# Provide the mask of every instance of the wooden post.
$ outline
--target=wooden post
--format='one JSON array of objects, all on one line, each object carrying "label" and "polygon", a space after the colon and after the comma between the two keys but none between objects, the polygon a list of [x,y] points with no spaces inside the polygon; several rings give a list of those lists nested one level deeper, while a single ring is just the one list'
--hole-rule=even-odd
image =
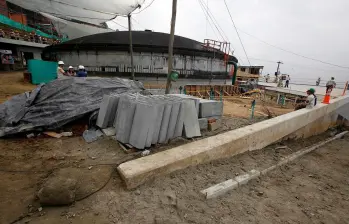
[{"label": "wooden post", "polygon": [[174,36],[176,19],[177,5],[177,0],[173,0],[172,3],[172,11],[171,26],[170,37],[168,55],[168,72],[167,79],[165,95],[170,93],[171,83],[172,61],[173,63],[173,48]]},{"label": "wooden post", "polygon": [[133,53],[132,39],[132,35],[131,18],[131,14],[128,14],[128,21],[129,37],[129,47],[131,63],[131,79],[134,80],[135,80],[134,68]]}]

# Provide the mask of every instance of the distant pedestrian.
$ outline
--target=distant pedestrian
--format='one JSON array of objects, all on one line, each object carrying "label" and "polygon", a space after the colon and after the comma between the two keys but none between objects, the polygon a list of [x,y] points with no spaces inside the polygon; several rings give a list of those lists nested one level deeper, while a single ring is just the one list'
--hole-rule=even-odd
[{"label": "distant pedestrian", "polygon": [[320,76],[316,82],[316,86],[319,86],[321,81],[321,80]]},{"label": "distant pedestrian", "polygon": [[288,74],[286,77],[285,88],[289,88],[290,77]]},{"label": "distant pedestrian", "polygon": [[315,94],[315,90],[314,88],[310,88],[310,89],[306,91],[307,95],[308,95],[306,99],[302,102],[297,104],[295,110],[298,110],[304,108],[311,109],[315,107],[317,103],[317,98]]},{"label": "distant pedestrian", "polygon": [[330,89],[332,92],[332,89],[336,87],[336,82],[334,81],[334,77],[332,77],[331,80],[329,80],[326,84],[326,91],[327,93]]},{"label": "distant pedestrian", "polygon": [[87,73],[83,65],[79,65],[78,69],[79,67],[79,69],[76,75],[76,77],[87,77]]}]

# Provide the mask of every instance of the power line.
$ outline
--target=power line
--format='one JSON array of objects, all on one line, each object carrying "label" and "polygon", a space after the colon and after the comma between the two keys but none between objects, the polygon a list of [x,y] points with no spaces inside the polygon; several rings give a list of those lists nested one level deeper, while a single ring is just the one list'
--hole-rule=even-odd
[{"label": "power line", "polygon": [[135,13],[132,14],[138,14],[142,12],[152,5],[153,4],[155,0],[151,0],[153,1],[147,6],[141,10]]},{"label": "power line", "polygon": [[224,0],[225,5],[228,12],[231,20],[233,24],[239,39],[245,54],[250,66],[251,66],[251,64],[249,60],[248,56],[242,41],[240,37],[239,33],[236,26],[231,14],[228,6],[226,2],[226,0]]},{"label": "power line", "polygon": [[225,38],[225,40],[229,40],[229,39],[225,33],[224,31],[219,24],[210,10],[208,6],[208,5],[205,4],[203,0],[200,0],[200,1],[207,13],[211,15],[213,19],[213,22],[217,24],[218,28],[220,29],[223,34]]},{"label": "power line", "polygon": [[207,16],[210,18],[218,33],[221,37],[224,42],[225,40],[225,39],[217,26],[211,16],[206,9],[203,4],[201,0],[198,0],[199,3],[202,9],[203,10],[206,17],[207,19]]},{"label": "power line", "polygon": [[133,20],[138,24],[145,29],[146,29],[146,27],[139,23],[135,18],[131,17],[132,21]]},{"label": "power line", "polygon": [[208,22],[212,31],[213,31],[217,39],[217,40],[221,40],[220,39],[217,34],[214,28],[213,27],[211,22],[208,18],[208,16],[207,16],[203,7],[199,0],[198,1],[200,6],[206,18],[206,19]]},{"label": "power line", "polygon": [[246,32],[240,29],[239,28],[240,32],[241,32],[262,42],[265,44],[278,49],[294,55],[310,60],[318,62],[329,65],[341,68],[348,69],[349,69],[349,67],[339,65],[327,62],[317,59],[306,56],[290,51],[277,46],[269,43],[261,39]]},{"label": "power line", "polygon": [[118,23],[113,20],[111,20],[112,22],[126,29],[128,29],[128,27],[126,27]]}]

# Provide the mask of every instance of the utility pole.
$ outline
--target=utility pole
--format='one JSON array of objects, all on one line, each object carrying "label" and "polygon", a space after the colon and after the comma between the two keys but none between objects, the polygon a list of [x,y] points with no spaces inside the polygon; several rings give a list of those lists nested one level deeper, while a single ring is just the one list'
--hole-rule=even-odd
[{"label": "utility pole", "polygon": [[278,64],[277,69],[276,76],[279,75],[280,69],[280,64],[283,64],[283,62],[279,61],[276,63]]},{"label": "utility pole", "polygon": [[134,68],[133,53],[132,39],[132,35],[131,18],[131,14],[132,13],[128,14],[128,21],[129,37],[129,47],[131,62],[131,79],[134,80],[135,80]]},{"label": "utility pole", "polygon": [[177,5],[177,0],[173,0],[172,3],[172,13],[171,24],[170,37],[168,55],[168,71],[166,89],[165,94],[169,94],[170,93],[171,83],[172,63],[173,59],[173,50],[174,36],[176,19]]}]

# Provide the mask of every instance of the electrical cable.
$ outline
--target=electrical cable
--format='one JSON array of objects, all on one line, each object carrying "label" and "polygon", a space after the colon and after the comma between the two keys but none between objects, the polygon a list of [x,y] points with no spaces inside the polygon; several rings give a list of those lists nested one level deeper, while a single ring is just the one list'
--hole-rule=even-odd
[{"label": "electrical cable", "polygon": [[211,17],[205,9],[201,1],[199,0],[198,1],[200,6],[207,20],[208,18],[208,16],[211,20],[211,22],[210,21],[209,19],[208,21],[211,28],[215,34],[217,38],[217,40],[220,40],[220,38],[218,38],[218,36],[216,32],[213,28],[211,23],[212,23],[213,23],[213,24],[217,30],[221,37],[224,42],[224,38],[225,39],[219,30],[214,22]]},{"label": "electrical cable", "polygon": [[341,68],[348,69],[349,69],[349,67],[345,66],[343,66],[327,62],[317,59],[302,55],[301,54],[290,51],[277,46],[269,43],[259,38],[244,31],[240,29],[237,29],[241,32],[264,43],[265,44],[275,48],[291,54],[304,58],[310,60],[325,64]]},{"label": "electrical cable", "polygon": [[225,5],[228,12],[231,20],[233,24],[239,39],[243,49],[246,57],[248,61],[250,66],[251,66],[250,60],[249,59],[245,48],[242,41],[236,26],[231,14],[228,6],[226,2],[226,0],[224,0]]},{"label": "electrical cable", "polygon": [[124,29],[128,29],[128,27],[126,27],[118,23],[113,20],[110,21],[120,26],[121,27],[126,28]]}]

